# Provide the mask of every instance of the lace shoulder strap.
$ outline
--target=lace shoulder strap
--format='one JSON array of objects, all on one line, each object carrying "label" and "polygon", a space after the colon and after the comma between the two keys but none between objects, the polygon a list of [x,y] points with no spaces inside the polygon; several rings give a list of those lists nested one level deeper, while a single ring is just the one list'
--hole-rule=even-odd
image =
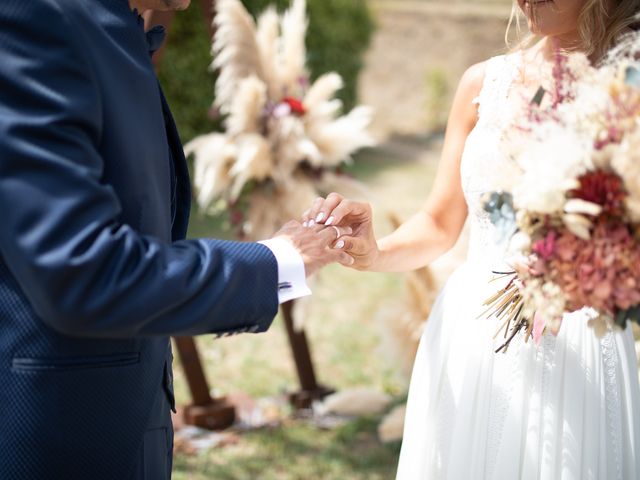
[{"label": "lace shoulder strap", "polygon": [[516,77],[519,66],[519,53],[497,56],[489,59],[486,64],[484,81],[480,93],[472,102],[478,105],[478,111],[479,121],[486,121],[492,118],[498,120],[502,118],[501,112],[504,108],[508,108],[507,101],[510,89]]}]

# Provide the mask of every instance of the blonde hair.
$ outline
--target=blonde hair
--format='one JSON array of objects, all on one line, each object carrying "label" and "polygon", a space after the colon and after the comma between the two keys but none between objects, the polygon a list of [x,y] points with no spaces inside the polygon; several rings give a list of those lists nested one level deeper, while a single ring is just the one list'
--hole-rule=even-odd
[{"label": "blonde hair", "polygon": [[[640,0],[612,0],[611,5],[607,5],[607,0],[585,0],[578,22],[578,29],[581,41],[580,47],[592,60],[597,61],[603,57],[609,49],[613,47],[621,34],[630,27],[636,27],[639,21],[640,7]],[[519,39],[515,49],[525,48],[533,43],[536,36],[530,33],[522,39],[521,28],[522,14],[516,0],[514,0],[513,8],[505,36],[506,45],[511,45],[509,37],[512,28],[515,23],[517,33],[516,34]]]}]

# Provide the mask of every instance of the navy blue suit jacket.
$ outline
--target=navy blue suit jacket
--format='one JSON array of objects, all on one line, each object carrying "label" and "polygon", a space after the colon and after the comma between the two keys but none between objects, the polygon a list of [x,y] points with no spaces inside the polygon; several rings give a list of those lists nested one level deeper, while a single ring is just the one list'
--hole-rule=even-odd
[{"label": "navy blue suit jacket", "polygon": [[265,331],[277,312],[277,263],[271,252],[263,245],[205,239],[184,241],[189,213],[190,191],[186,164],[176,129],[154,73],[139,16],[130,11],[127,0],[0,0],[0,209],[0,479],[131,479],[142,448],[143,438],[154,422],[152,407],[162,400],[171,401],[169,336]]}]

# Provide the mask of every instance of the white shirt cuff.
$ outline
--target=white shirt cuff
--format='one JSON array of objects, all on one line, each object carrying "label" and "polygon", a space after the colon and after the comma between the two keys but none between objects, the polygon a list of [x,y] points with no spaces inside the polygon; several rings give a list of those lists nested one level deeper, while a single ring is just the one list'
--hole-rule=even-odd
[{"label": "white shirt cuff", "polygon": [[304,263],[302,257],[294,246],[286,240],[278,238],[257,242],[269,248],[276,258],[278,266],[278,292],[279,302],[282,303],[309,295],[312,293],[306,282],[306,275]]}]

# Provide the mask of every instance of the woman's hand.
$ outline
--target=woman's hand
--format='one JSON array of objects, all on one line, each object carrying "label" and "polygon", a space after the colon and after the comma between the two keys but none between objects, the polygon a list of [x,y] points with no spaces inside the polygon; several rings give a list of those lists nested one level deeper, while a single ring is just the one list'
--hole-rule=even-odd
[{"label": "woman's hand", "polygon": [[333,248],[344,251],[353,258],[354,262],[351,267],[360,270],[373,270],[380,255],[372,224],[372,210],[370,204],[349,200],[336,193],[332,193],[325,198],[317,198],[312,207],[302,217],[303,226],[312,227],[317,224],[323,224],[327,226],[350,227],[353,233],[341,237],[334,243]]}]

